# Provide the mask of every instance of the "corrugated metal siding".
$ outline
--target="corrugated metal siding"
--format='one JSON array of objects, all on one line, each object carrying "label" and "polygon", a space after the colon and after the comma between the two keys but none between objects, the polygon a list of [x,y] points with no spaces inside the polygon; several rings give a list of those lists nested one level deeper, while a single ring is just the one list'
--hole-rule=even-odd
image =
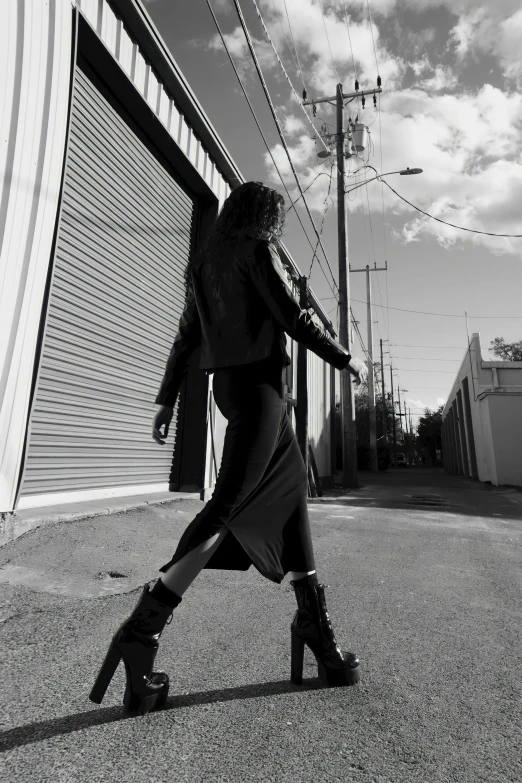
[{"label": "corrugated metal siding", "polygon": [[70,4],[50,0],[44,3],[7,1],[2,6],[0,33],[0,380],[0,511],[12,511],[15,507],[23,450],[40,317],[56,219],[64,156],[71,66],[71,34],[72,10]]},{"label": "corrugated metal siding", "polygon": [[[154,401],[184,305],[183,272],[190,256],[195,203],[137,137],[81,70],[77,68],[68,160],[53,280],[35,403],[31,419],[29,444],[22,495],[167,482],[172,458],[172,448],[160,448],[151,438]],[[176,407],[171,432],[176,432]]]}]

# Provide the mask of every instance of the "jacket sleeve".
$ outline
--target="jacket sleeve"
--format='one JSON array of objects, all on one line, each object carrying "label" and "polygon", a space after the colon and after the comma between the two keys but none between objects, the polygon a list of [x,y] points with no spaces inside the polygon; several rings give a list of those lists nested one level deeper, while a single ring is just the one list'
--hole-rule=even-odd
[{"label": "jacket sleeve", "polygon": [[340,344],[315,325],[309,313],[301,308],[289,286],[275,244],[261,241],[256,244],[253,253],[247,254],[247,265],[249,274],[254,284],[264,300],[275,320],[291,338],[303,344],[321,358],[338,369],[345,369],[351,358],[351,354]]},{"label": "jacket sleeve", "polygon": [[164,376],[154,404],[174,406],[188,367],[187,362],[194,349],[198,344],[201,338],[201,325],[192,282],[188,286],[186,303],[179,322],[179,327],[167,361]]}]

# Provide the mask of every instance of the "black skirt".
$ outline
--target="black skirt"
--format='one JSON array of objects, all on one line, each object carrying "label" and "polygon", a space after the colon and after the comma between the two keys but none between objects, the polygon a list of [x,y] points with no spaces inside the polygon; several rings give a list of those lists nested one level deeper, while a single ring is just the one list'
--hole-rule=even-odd
[{"label": "black skirt", "polygon": [[170,561],[158,570],[164,572],[194,547],[207,540],[226,527],[228,531],[204,568],[245,571],[253,564],[262,575],[279,584],[289,571],[315,571],[313,548],[307,507],[308,485],[306,469],[283,399],[282,360],[271,357],[261,361],[215,370],[213,386],[215,403],[227,421],[222,459],[214,491],[210,499],[185,530]]}]

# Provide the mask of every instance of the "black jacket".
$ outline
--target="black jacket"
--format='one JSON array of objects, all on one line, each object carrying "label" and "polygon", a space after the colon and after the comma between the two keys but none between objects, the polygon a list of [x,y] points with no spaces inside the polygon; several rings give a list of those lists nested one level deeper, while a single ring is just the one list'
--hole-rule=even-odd
[{"label": "black jacket", "polygon": [[188,366],[208,370],[254,362],[278,354],[284,366],[292,362],[286,350],[287,343],[285,332],[337,369],[345,369],[351,357],[347,350],[316,326],[308,312],[300,308],[287,280],[276,246],[272,243],[248,237],[222,262],[211,259],[204,260],[197,269],[192,270],[185,308],[179,323],[179,328],[167,361],[165,373],[155,403],[173,407]]}]

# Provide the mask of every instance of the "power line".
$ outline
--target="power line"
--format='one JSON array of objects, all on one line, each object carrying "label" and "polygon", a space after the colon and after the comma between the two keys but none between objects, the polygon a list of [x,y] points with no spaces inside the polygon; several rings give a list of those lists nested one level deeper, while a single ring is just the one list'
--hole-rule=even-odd
[{"label": "power line", "polygon": [[343,0],[343,3],[345,15],[345,19],[348,36],[350,47],[353,66],[354,72],[354,79],[357,80],[357,75],[351,39],[348,21],[346,4],[345,0]]},{"label": "power line", "polygon": [[367,0],[367,5],[369,17],[370,29],[372,37],[373,46],[374,52],[377,71],[377,73],[379,73],[379,69],[376,50],[375,43],[375,41],[373,31],[373,27],[370,8],[369,0]]},{"label": "power line", "polygon": [[518,235],[508,234],[502,234],[471,229],[452,224],[436,217],[418,207],[410,202],[393,189],[386,180],[382,180],[387,186],[392,191],[400,198],[415,209],[430,218],[442,223],[458,229],[474,233],[492,236],[514,238],[521,238],[522,234]]},{"label": "power line", "polygon": [[294,37],[287,7],[286,0],[283,0],[287,19],[291,37],[295,52],[299,69],[299,71],[304,91],[306,88],[302,71],[299,59],[298,52]]},{"label": "power line", "polygon": [[[238,0],[234,0],[234,4],[253,60],[260,81],[262,86],[281,140],[282,144],[284,148],[301,195],[303,193],[300,181],[294,165],[280,124],[257,58],[248,30],[239,5]],[[325,258],[335,286],[337,287],[334,275],[313,218],[306,200],[303,195],[303,200],[304,204]],[[253,0],[264,28],[266,30],[265,26],[255,0]]]},{"label": "power line", "polygon": [[[432,312],[409,310],[401,308],[387,307],[375,303],[375,307],[382,307],[386,309],[421,314],[436,316],[465,318],[465,315],[455,314],[432,313]],[[468,318],[481,319],[522,319],[522,316],[482,316],[468,315]],[[363,304],[367,304],[364,301],[356,300],[352,300]]]},{"label": "power line", "polygon": [[412,347],[416,348],[417,347],[430,348],[453,349],[455,349],[462,350],[462,346],[445,346],[423,345],[415,345],[397,344],[391,343],[395,347]]},{"label": "power line", "polygon": [[[455,375],[455,371],[450,371],[428,370],[423,370],[415,368],[397,368],[396,366],[395,370],[402,372],[406,371],[409,372],[431,372],[449,374]],[[403,358],[405,357],[401,357],[399,358]]]},{"label": "power line", "polygon": [[336,75],[337,83],[341,82],[340,81],[337,69],[334,60],[326,25],[323,9],[322,0],[319,0],[319,4],[321,11],[322,18],[327,40],[330,53],[332,61],[333,68]]},{"label": "power line", "polygon": [[[265,24],[256,0],[252,0],[263,29],[273,50],[277,60],[289,84],[292,91],[298,102],[298,103],[311,127],[320,139],[326,151],[330,149],[308,115],[300,97],[298,95],[285,69]],[[237,10],[236,0],[234,0]],[[297,54],[297,48],[296,50],[296,56]],[[301,73],[301,79],[302,77],[302,71]],[[304,79],[303,82],[304,87]]]},{"label": "power line", "polygon": [[[237,78],[245,98],[255,121],[258,129],[276,170],[290,201],[291,201],[291,196],[276,163],[265,136],[256,115],[242,82],[221,30],[216,17],[209,1],[207,0],[207,4],[211,13],[225,49]],[[296,215],[306,238],[312,250],[315,250],[302,221],[300,216],[296,209]],[[318,262],[333,295],[335,290],[333,290],[321,264],[318,258]],[[335,294],[333,298],[337,299]]]},{"label": "power line", "polygon": [[428,361],[434,361],[439,362],[437,361],[454,362],[460,362],[461,360],[460,358],[452,359],[433,358],[419,357],[414,357],[404,356],[402,357],[397,357],[395,358],[402,359],[406,359]]},{"label": "power line", "polygon": [[[287,33],[280,18],[275,4],[275,0],[272,0],[272,4],[274,9],[275,15],[278,20],[284,36],[285,40],[290,52],[294,66],[300,77],[303,85],[303,90],[305,90],[305,85],[299,60],[295,58],[292,50],[292,46],[289,44],[288,37]],[[292,39],[294,49],[297,56],[297,50],[295,46],[295,42],[293,40],[293,34]],[[287,20],[288,18],[288,13],[286,5],[286,0],[284,0],[285,9],[287,14]],[[291,33],[291,27],[290,30]]]}]

